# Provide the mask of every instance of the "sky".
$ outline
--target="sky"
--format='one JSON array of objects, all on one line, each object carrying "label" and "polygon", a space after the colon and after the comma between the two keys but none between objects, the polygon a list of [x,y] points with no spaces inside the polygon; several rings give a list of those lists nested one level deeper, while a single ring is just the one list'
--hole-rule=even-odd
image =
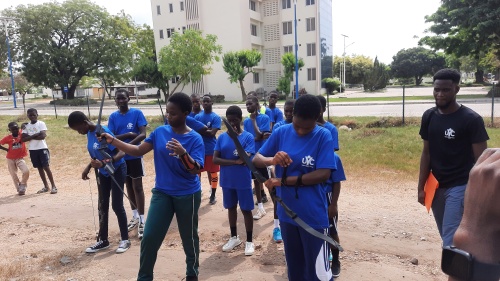
[{"label": "sky", "polygon": [[[346,55],[350,56],[354,54],[367,56],[373,59],[377,56],[380,62],[391,64],[393,56],[402,49],[417,47],[418,39],[425,36],[424,31],[430,25],[425,23],[425,16],[433,14],[441,4],[441,0],[422,0],[416,1],[394,0],[332,0],[333,10],[333,54],[341,57],[344,50],[344,38],[341,34],[348,35],[345,39]],[[150,0],[103,0],[96,2],[101,6],[105,7],[109,13],[116,14],[122,9],[133,18],[136,23],[153,25]],[[12,6],[44,3],[48,0],[1,0],[0,5],[0,10]]]}]

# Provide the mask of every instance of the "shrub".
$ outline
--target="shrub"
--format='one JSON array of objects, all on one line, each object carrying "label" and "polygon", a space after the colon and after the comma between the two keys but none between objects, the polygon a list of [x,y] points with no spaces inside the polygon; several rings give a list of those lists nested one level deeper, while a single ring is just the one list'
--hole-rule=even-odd
[{"label": "shrub", "polygon": [[225,96],[223,95],[212,95],[211,98],[214,103],[224,103],[225,101]]},{"label": "shrub", "polygon": [[[87,99],[77,98],[73,99],[59,99],[55,100],[56,104],[56,105],[69,106],[82,106],[87,105]],[[89,104],[97,104],[97,101],[93,99],[90,99],[88,100]],[[52,105],[54,104],[54,100],[50,101],[51,106]]]},{"label": "shrub", "polygon": [[45,94],[41,96],[43,97],[41,98],[47,98],[49,96]]}]

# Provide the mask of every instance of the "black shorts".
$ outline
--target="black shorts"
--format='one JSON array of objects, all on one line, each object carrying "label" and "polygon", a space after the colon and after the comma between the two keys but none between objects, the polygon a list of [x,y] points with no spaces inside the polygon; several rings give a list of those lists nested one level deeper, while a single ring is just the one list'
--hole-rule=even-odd
[{"label": "black shorts", "polygon": [[30,158],[34,168],[41,168],[49,166],[50,162],[50,154],[48,149],[40,149],[38,150],[30,150]]},{"label": "black shorts", "polygon": [[143,158],[135,158],[137,159],[125,160],[127,168],[127,176],[133,179],[140,178],[144,176],[144,171]]},{"label": "black shorts", "polygon": [[[256,168],[262,176],[266,178],[267,179],[269,179],[268,171],[267,168]],[[252,172],[252,179],[256,180],[255,179],[255,178]]]}]

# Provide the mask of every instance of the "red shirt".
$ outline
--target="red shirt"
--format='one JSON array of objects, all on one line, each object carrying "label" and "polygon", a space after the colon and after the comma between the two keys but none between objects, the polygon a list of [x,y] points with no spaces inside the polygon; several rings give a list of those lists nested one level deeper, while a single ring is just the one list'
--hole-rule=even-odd
[{"label": "red shirt", "polygon": [[0,145],[8,144],[8,149],[9,149],[6,155],[7,160],[8,159],[17,159],[26,157],[28,155],[25,143],[21,140],[22,135],[22,131],[20,129],[17,137],[13,137],[12,135],[8,135],[0,140]]}]

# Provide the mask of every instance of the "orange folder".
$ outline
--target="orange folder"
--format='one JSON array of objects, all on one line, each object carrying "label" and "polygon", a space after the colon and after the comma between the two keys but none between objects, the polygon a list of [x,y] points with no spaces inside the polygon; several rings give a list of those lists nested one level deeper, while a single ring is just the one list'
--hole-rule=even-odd
[{"label": "orange folder", "polygon": [[425,196],[425,206],[428,212],[430,212],[430,210],[435,193],[436,189],[438,188],[439,184],[437,180],[434,176],[432,172],[430,172],[425,184],[424,188]]}]

